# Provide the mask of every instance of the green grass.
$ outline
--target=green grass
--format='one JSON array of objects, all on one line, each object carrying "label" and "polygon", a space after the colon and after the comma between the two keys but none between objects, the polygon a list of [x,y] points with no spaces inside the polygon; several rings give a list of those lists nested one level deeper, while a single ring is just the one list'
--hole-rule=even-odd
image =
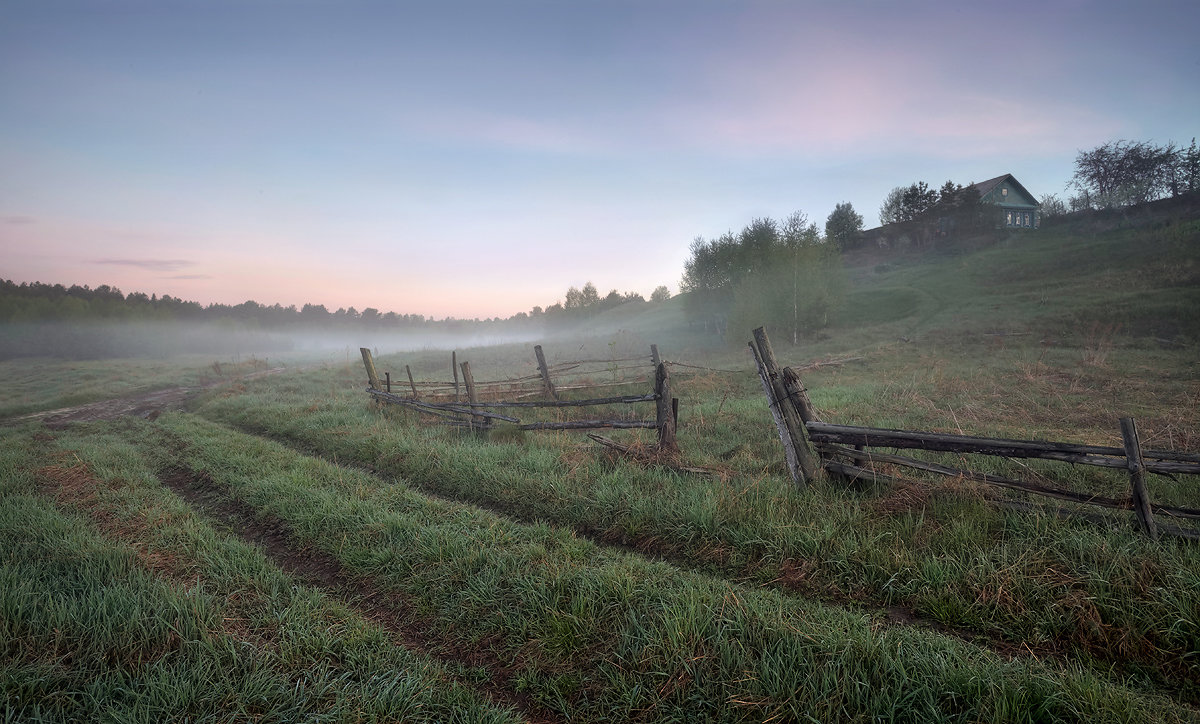
[{"label": "green grass", "polygon": [[[713,370],[672,369],[684,462],[713,468],[716,476],[692,476],[615,457],[575,433],[495,433],[483,439],[433,426],[410,412],[370,405],[358,356],[213,388],[182,412],[147,421],[76,423],[50,437],[31,426],[0,428],[0,679],[7,720],[155,720],[180,714],[200,720],[510,720],[486,695],[494,685],[577,721],[831,720],[1068,721],[1196,720],[1200,692],[1200,548],[1178,540],[1150,541],[1118,512],[1107,526],[998,509],[985,495],[1032,500],[957,481],[920,477],[912,485],[849,485],[826,479],[800,491],[791,482],[739,329],[724,340],[690,329],[679,298],[659,305],[628,305],[598,316],[584,332],[543,341],[551,361],[644,355],[654,342],[667,358]],[[819,414],[829,422],[1119,445],[1118,416],[1136,417],[1145,447],[1200,450],[1200,222],[1129,213],[1080,219],[981,246],[851,255],[852,292],[835,326],[793,348],[776,338],[776,354],[785,365],[843,356],[863,359],[803,374]],[[399,647],[348,598],[295,579],[220,523],[197,513],[158,482],[158,472],[181,464],[267,525],[288,531],[294,546],[332,556],[376,597],[424,623],[439,660]],[[89,363],[5,362],[0,417],[198,380],[212,360]],[[1129,495],[1126,475],[1052,463],[931,454],[930,459],[1115,497]],[[531,373],[532,346],[458,349],[480,380]],[[397,380],[409,364],[418,378],[449,380],[449,351],[428,350],[377,359]],[[1196,477],[1150,478],[1154,501],[1200,508]],[[64,497],[45,482],[64,470],[95,482]],[[624,442],[650,441],[647,432],[615,433]],[[948,637],[927,630],[932,621],[957,628]],[[471,651],[471,666],[446,654]]]},{"label": "green grass", "polygon": [[[914,628],[881,626],[878,618],[838,606],[828,606],[679,569],[597,545],[545,524],[523,524],[471,507],[429,499],[404,485],[301,455],[285,448],[184,415],[167,415],[154,427],[141,422],[93,427],[88,433],[62,436],[55,443],[85,462],[114,497],[133,499],[128,480],[149,480],[158,465],[183,465],[211,478],[212,484],[268,521],[280,520],[298,544],[330,553],[351,570],[373,576],[383,590],[399,593],[429,619],[431,632],[450,646],[472,647],[484,642],[512,672],[516,686],[570,719],[677,721],[729,719],[963,721],[1174,720],[1187,717],[1166,698],[1130,689],[1073,665],[1045,664],[1028,658],[1009,661],[976,646]],[[282,662],[305,663],[324,649],[307,644],[300,653],[281,652]],[[215,622],[199,612],[197,632]],[[136,590],[156,590],[148,581],[139,581]],[[230,677],[243,682],[242,670],[234,669]],[[73,644],[83,630],[65,636]]]},{"label": "green grass", "polygon": [[859,254],[850,258],[860,265],[852,275],[856,282],[834,333],[844,339],[858,335],[860,326],[888,324],[891,330],[917,334],[933,330],[963,332],[1032,330],[1038,333],[1077,337],[1091,324],[1114,325],[1137,337],[1164,337],[1194,343],[1200,339],[1200,221],[1165,222],[1139,217],[1102,223],[1087,220],[1049,226],[1035,233],[1014,233],[980,250],[946,248],[882,256]]},{"label": "green grass", "polygon": [[90,361],[85,360],[27,359],[0,361],[0,378],[5,381],[3,393],[0,397],[0,419],[37,411],[51,410],[173,387],[195,386],[227,375],[254,370],[253,362],[237,363],[231,360],[194,356],[163,359],[133,359]]},{"label": "green grass", "polygon": [[[1032,647],[1058,649],[1086,661],[1125,666],[1127,671],[1197,696],[1198,673],[1193,654],[1200,642],[1200,607],[1188,593],[1200,582],[1200,560],[1192,544],[1144,540],[1128,523],[1116,532],[997,509],[983,503],[973,488],[934,490],[909,510],[889,508],[890,491],[850,488],[830,481],[799,492],[786,480],[770,423],[749,379],[742,380],[736,397],[717,414],[718,399],[685,400],[681,438],[687,461],[726,468],[726,480],[681,475],[618,461],[582,447],[576,435],[526,436],[522,443],[488,443],[415,425],[407,415],[372,410],[362,394],[352,389],[312,404],[327,383],[294,377],[286,394],[272,380],[251,384],[243,394],[216,398],[199,408],[200,414],[281,439],[334,460],[354,462],[410,480],[424,490],[473,502],[529,520],[549,520],[598,537],[650,546],[694,567],[765,584],[780,580],[825,599],[855,598],[877,606],[901,604],[924,616]],[[859,410],[885,425],[931,428],[930,409],[915,406],[939,378],[955,391],[944,396],[966,422],[977,390],[934,368],[902,382],[875,387],[848,380],[848,370],[828,373],[843,384],[830,388],[808,380],[819,409],[839,411],[829,418],[855,422]],[[1128,485],[1119,475],[1095,476],[1060,465],[1059,484],[1116,495]],[[1195,506],[1200,496],[1191,482],[1154,479],[1154,499]],[[1020,437],[1030,430],[984,424],[982,432]],[[1158,439],[1153,416],[1146,419],[1147,439]],[[1045,416],[1061,419],[1062,411],[1052,408]],[[721,452],[740,450],[726,460]],[[687,381],[677,387],[687,396]]]},{"label": "green grass", "polygon": [[[129,443],[117,436],[86,435],[72,439],[78,449],[58,459],[54,472],[34,472],[44,464],[27,432],[6,431],[0,449],[6,474],[0,513],[0,678],[5,695],[0,710],[5,721],[346,721],[519,721],[449,677],[443,667],[394,645],[378,627],[321,593],[297,584],[252,548],[207,524],[158,484]],[[57,506],[52,495],[56,477],[74,481]],[[99,481],[81,472],[84,459],[94,462]]]}]

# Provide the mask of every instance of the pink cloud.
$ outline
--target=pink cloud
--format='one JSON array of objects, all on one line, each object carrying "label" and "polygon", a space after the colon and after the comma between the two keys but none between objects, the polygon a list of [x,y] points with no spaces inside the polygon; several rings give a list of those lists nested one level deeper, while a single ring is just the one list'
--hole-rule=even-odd
[{"label": "pink cloud", "polygon": [[99,259],[92,263],[103,265],[132,267],[145,270],[166,272],[178,270],[189,266],[193,266],[194,262],[188,260],[174,259],[129,259]]},{"label": "pink cloud", "polygon": [[[678,100],[666,113],[680,123],[676,131],[691,144],[738,154],[791,154],[814,155],[911,151],[952,158],[999,152],[1019,144],[1028,152],[1072,150],[1080,137],[1102,136],[1117,127],[1115,120],[1040,90],[1036,84],[999,82],[968,55],[958,61],[926,52],[923,45],[899,32],[870,39],[831,32],[801,34],[784,42],[772,32],[759,44],[711,57],[701,79],[701,92]],[[1033,58],[1019,58],[1021,67],[1035,65]]]}]

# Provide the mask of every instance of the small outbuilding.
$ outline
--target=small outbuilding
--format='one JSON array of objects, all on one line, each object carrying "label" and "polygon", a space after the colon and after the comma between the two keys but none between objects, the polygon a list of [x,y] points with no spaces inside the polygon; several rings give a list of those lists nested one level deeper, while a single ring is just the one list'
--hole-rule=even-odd
[{"label": "small outbuilding", "polygon": [[975,184],[968,188],[978,191],[981,203],[992,204],[1000,208],[998,224],[1000,228],[1025,229],[1035,229],[1040,225],[1040,203],[1010,173]]}]

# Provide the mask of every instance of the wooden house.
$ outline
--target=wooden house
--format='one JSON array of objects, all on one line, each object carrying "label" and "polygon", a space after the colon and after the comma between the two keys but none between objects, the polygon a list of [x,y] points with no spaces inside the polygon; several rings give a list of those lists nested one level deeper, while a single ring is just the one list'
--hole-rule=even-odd
[{"label": "wooden house", "polygon": [[1010,173],[989,180],[974,184],[970,187],[979,193],[980,202],[998,207],[999,213],[998,228],[1033,229],[1040,225],[1040,203]]}]

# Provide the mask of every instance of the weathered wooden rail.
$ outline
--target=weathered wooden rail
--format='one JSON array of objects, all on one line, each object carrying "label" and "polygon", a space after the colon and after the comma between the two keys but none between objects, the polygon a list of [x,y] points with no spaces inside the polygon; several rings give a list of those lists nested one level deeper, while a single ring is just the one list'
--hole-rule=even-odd
[{"label": "weathered wooden rail", "polygon": [[[1200,509],[1154,504],[1146,490],[1146,473],[1200,475],[1200,454],[1142,449],[1135,421],[1131,418],[1120,418],[1123,448],[1048,441],[1004,439],[832,424],[819,420],[795,369],[778,367],[764,327],[753,331],[754,341],[750,343],[784,449],[791,477],[800,486],[823,471],[850,479],[899,480],[897,476],[875,470],[874,464],[894,465],[924,472],[954,477],[1078,504],[1134,511],[1141,529],[1156,540],[1162,532],[1200,540],[1200,531],[1159,524],[1155,515],[1200,521]],[[1130,498],[1115,498],[1073,491],[1000,475],[967,470],[907,456],[867,449],[875,447],[906,449],[1026,459],[1038,459],[1129,471],[1131,486]]]},{"label": "weathered wooden rail", "polygon": [[[367,392],[377,401],[404,407],[443,419],[443,424],[480,431],[487,431],[495,421],[507,422],[522,430],[657,429],[659,450],[675,453],[678,449],[676,439],[678,400],[671,396],[669,372],[658,356],[657,346],[651,345],[651,358],[655,363],[652,392],[645,394],[612,396],[588,399],[562,399],[559,393],[565,390],[635,384],[640,380],[584,385],[555,385],[552,375],[554,368],[547,365],[541,345],[534,347],[538,374],[488,383],[475,383],[468,361],[460,362],[455,372],[453,401],[421,399],[417,388],[423,385],[448,395],[451,387],[437,383],[416,383],[407,365],[411,397],[392,392],[389,373],[381,383],[369,348],[360,348],[368,378]],[[501,409],[566,408],[638,404],[655,402],[656,415],[654,420],[621,419],[594,419],[526,422],[517,417],[493,412]],[[512,400],[480,401],[480,388],[486,384],[518,397]],[[647,358],[627,358],[620,360],[585,360],[559,364],[558,369],[573,370],[589,363],[602,362],[609,365],[621,362],[642,361]],[[461,369],[467,400],[460,400],[457,371]],[[535,394],[542,394],[550,399],[532,401],[520,399]],[[541,382],[537,389],[529,390],[526,384],[532,381]]]}]

